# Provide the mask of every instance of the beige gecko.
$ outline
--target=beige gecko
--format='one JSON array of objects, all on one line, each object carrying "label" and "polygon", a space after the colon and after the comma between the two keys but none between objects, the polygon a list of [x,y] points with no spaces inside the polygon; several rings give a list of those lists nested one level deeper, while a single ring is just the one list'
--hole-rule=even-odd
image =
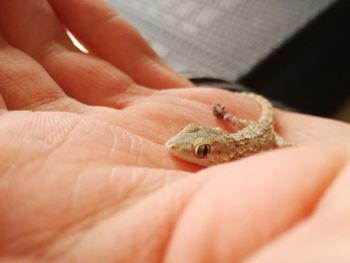
[{"label": "beige gecko", "polygon": [[272,149],[291,145],[287,143],[275,132],[273,125],[274,120],[273,111],[273,107],[269,101],[262,96],[252,93],[241,92],[240,94],[247,98],[257,102],[261,108],[261,117],[256,121],[251,121],[242,119],[238,119],[225,111],[225,108],[218,104],[214,106],[213,111],[215,116],[231,122],[237,125],[244,125],[244,128],[234,133],[228,134],[218,127],[213,128],[194,124],[190,124],[177,134],[166,142],[165,146],[173,155],[180,159],[203,166],[207,166],[239,159],[249,156],[253,154]]}]

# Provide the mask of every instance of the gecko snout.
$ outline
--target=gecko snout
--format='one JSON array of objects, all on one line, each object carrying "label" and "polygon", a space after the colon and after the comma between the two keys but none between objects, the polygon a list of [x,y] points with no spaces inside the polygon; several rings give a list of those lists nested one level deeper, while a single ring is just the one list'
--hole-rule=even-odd
[{"label": "gecko snout", "polygon": [[165,145],[166,148],[170,150],[174,150],[176,147],[175,143],[172,142],[172,140],[168,140]]}]

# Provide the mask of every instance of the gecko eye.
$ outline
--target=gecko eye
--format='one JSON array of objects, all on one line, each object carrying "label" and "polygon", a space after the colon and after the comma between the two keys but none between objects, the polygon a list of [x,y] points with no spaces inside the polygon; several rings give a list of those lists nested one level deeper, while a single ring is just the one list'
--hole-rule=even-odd
[{"label": "gecko eye", "polygon": [[208,144],[202,144],[198,146],[194,149],[194,155],[199,158],[203,159],[206,158],[206,157],[211,150],[211,146]]}]

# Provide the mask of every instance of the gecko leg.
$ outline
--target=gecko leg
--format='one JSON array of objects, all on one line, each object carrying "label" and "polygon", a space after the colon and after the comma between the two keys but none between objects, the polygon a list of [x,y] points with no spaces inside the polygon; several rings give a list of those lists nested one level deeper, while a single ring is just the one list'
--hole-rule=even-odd
[{"label": "gecko leg", "polygon": [[278,134],[274,131],[273,132],[275,138],[275,142],[277,147],[288,147],[297,146],[296,144],[290,143],[288,142],[284,139]]},{"label": "gecko leg", "polygon": [[227,121],[232,124],[232,125],[241,127],[241,126],[245,127],[252,123],[253,123],[253,121],[245,119],[242,119],[238,118],[230,113],[227,112],[224,105],[219,104],[217,104],[213,106],[213,113],[216,118],[221,119]]}]

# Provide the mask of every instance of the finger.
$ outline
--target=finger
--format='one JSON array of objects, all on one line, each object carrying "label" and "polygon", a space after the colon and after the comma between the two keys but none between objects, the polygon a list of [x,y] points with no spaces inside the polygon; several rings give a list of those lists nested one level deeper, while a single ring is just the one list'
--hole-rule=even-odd
[{"label": "finger", "polygon": [[25,54],[9,45],[0,35],[0,92],[4,99],[9,110],[20,109],[36,109],[59,100],[63,100],[66,96],[57,85],[44,70],[41,66]]},{"label": "finger", "polygon": [[[196,262],[238,262],[251,253],[310,215],[318,201],[337,174],[346,157],[342,148],[312,146],[286,149],[256,156],[239,162],[215,167],[211,169],[204,170],[199,174],[212,176],[196,195],[181,217],[173,236],[173,241],[169,247],[167,262],[181,262],[185,261]],[[179,255],[185,255],[186,259],[179,257]]]},{"label": "finger", "polygon": [[[348,245],[350,241],[350,225],[348,220],[350,211],[349,193],[350,179],[350,158],[347,163],[338,173],[337,177],[327,191],[320,201],[310,220],[306,221],[294,228],[282,237],[273,242],[256,253],[254,255],[249,262],[271,262],[271,260],[278,258],[280,262],[342,262],[344,258],[349,258],[350,256]],[[345,153],[348,157],[350,155]]]},{"label": "finger", "polygon": [[53,11],[46,1],[29,1],[13,0],[13,1],[0,1],[0,25],[3,33],[8,41],[13,45],[21,49],[41,63],[44,67],[60,86],[68,95],[81,101],[87,104],[117,107],[121,107],[122,101],[129,98],[119,98],[120,93],[130,93],[135,94],[140,90],[144,93],[144,88],[136,86],[132,80],[125,74],[103,60],[82,53],[73,46],[66,33]]},{"label": "finger", "polygon": [[92,51],[113,64],[125,72],[139,84],[146,86],[157,88],[177,87],[190,86],[190,82],[172,71],[155,53],[137,31],[128,23],[107,6],[106,1],[86,0],[49,0],[49,1],[59,16],[72,32]]}]

